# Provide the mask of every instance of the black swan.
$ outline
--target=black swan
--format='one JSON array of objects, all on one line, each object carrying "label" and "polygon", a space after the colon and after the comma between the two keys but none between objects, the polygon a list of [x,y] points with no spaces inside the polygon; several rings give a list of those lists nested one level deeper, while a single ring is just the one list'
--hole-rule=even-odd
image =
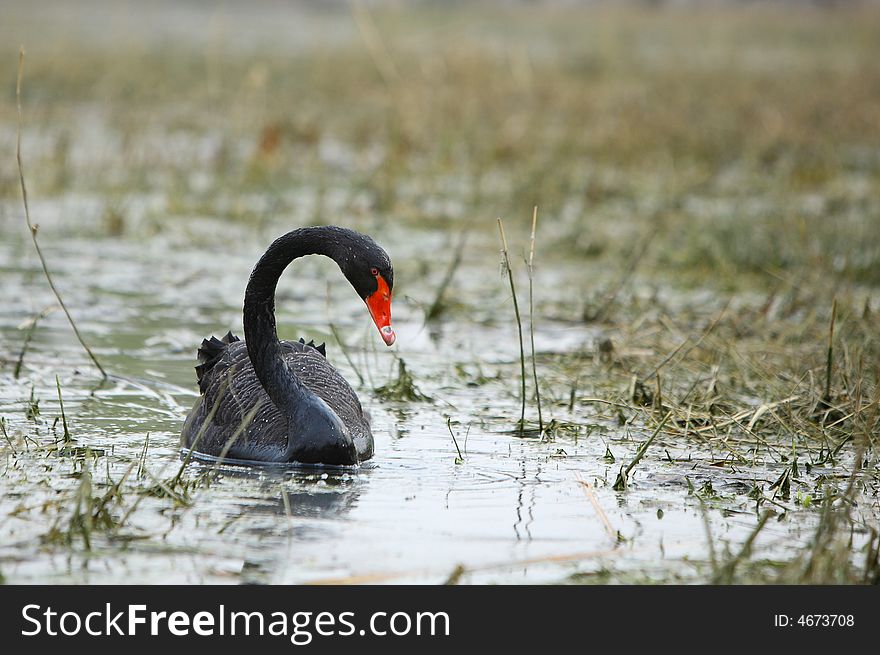
[{"label": "black swan", "polygon": [[368,420],[353,389],[327,360],[324,347],[304,342],[278,341],[274,311],[276,285],[283,271],[296,258],[317,253],[332,258],[364,302],[385,343],[390,347],[396,338],[391,326],[392,265],[386,252],[369,237],[345,228],[326,226],[295,229],[274,241],[256,264],[246,288],[243,313],[245,342],[229,333],[221,339],[204,340],[198,352],[199,364],[196,368],[201,396],[185,421],[181,437],[182,447],[202,455],[263,462],[350,465],[369,459],[373,454],[373,438]]}]

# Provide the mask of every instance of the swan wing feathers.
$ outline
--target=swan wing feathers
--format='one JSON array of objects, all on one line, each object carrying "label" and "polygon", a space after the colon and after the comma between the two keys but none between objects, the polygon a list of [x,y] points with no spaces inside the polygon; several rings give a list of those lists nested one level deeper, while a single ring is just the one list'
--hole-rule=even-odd
[{"label": "swan wing feathers", "polygon": [[210,372],[225,352],[228,345],[241,340],[229,331],[220,340],[213,336],[209,339],[204,339],[197,353],[197,358],[200,364],[195,367],[201,392],[205,394],[207,383],[204,379]]},{"label": "swan wing feathers", "polygon": [[307,344],[302,336],[299,340],[299,343],[313,348],[323,356],[326,357],[326,345],[327,344],[323,343],[317,346],[313,340],[310,340]]},{"label": "swan wing feathers", "polygon": [[[213,335],[208,339],[204,339],[197,353],[198,364],[195,368],[201,393],[205,394],[208,384],[206,378],[220,360],[226,351],[228,345],[242,340],[229,331],[219,340]],[[307,344],[304,339],[300,338],[298,343],[308,347],[319,353],[326,358],[326,343],[316,345],[312,339]],[[292,342],[282,342],[283,346]]]},{"label": "swan wing feathers", "polygon": [[329,363],[324,353],[324,343],[316,347],[313,342],[305,343],[302,339],[298,342],[282,341],[282,354],[289,368],[300,381],[311,391],[322,399],[336,412],[346,425],[351,426],[351,419],[363,421],[363,411],[356,394],[344,377]]},{"label": "swan wing feathers", "polygon": [[[252,420],[242,436],[249,446],[257,448],[286,438],[286,425],[279,411],[271,401],[256,376],[244,342],[229,333],[221,339],[212,338],[204,341],[199,351],[200,365],[196,367],[203,399],[200,405],[201,415],[189,429],[196,430],[196,423],[202,423],[216,405],[210,427],[200,440],[199,450],[219,451],[236,426],[240,426],[243,418],[256,411]],[[326,402],[348,428],[360,449],[360,444],[370,433],[369,422],[355,393],[348,383],[324,356],[324,344],[319,346],[302,341],[281,341],[282,356],[290,369],[307,388]]]}]

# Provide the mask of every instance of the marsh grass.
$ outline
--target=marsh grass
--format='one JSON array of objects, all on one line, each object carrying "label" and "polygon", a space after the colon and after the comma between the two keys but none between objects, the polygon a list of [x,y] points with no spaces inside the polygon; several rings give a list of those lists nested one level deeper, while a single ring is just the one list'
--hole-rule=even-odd
[{"label": "marsh grass", "polygon": [[124,484],[133,466],[116,482],[108,484],[106,492],[96,494],[92,471],[89,467],[85,467],[79,476],[79,482],[71,495],[72,509],[68,514],[62,504],[59,508],[56,518],[42,538],[43,543],[49,545],[60,545],[71,547],[79,540],[85,550],[93,550],[95,535],[99,534],[109,537],[116,536],[130,514],[127,512],[120,517],[121,507],[125,499]]},{"label": "marsh grass", "polygon": [[416,385],[413,377],[407,368],[403,359],[399,357],[397,374],[396,378],[390,380],[384,385],[374,388],[374,392],[382,399],[401,402],[424,402],[432,400],[420,391]]},{"label": "marsh grass", "polygon": [[643,442],[636,452],[633,458],[626,467],[621,467],[613,487],[614,491],[625,491],[628,486],[628,479],[631,472],[639,462],[645,455],[649,447],[666,424],[669,418],[671,413],[667,413],[659,423],[648,439]]}]

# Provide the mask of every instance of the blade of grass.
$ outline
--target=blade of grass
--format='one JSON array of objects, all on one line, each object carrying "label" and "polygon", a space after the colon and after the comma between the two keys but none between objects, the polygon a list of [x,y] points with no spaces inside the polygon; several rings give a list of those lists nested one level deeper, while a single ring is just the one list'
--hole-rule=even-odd
[{"label": "blade of grass", "polygon": [[451,424],[451,418],[447,416],[447,427],[452,438],[455,446],[458,453],[458,457],[455,463],[464,463],[464,457],[458,445],[456,437],[452,429]]},{"label": "blade of grass", "polygon": [[18,454],[10,437],[7,432],[6,427],[6,421],[4,417],[0,417],[0,431],[2,431],[3,435],[9,446],[14,456],[17,456]]},{"label": "blade of grass", "polygon": [[833,343],[835,323],[837,308],[837,300],[835,296],[832,303],[832,310],[829,328],[826,367],[826,380],[824,397],[823,398],[826,403],[830,404],[831,398],[831,386],[833,362]]},{"label": "blade of grass", "polygon": [[648,448],[660,432],[667,422],[673,411],[668,411],[649,438],[639,447],[633,459],[627,467],[620,472],[613,486],[614,491],[624,491],[627,486],[627,479],[630,472],[644,456]]},{"label": "blade of grass", "polygon": [[534,317],[533,286],[534,270],[533,265],[535,244],[537,213],[538,207],[535,206],[533,212],[530,242],[530,251],[527,265],[529,284],[530,345],[531,349],[532,368],[534,383],[539,425],[539,430],[543,438],[544,427],[541,402],[540,389],[536,365],[536,358],[534,336]]},{"label": "blade of grass", "polygon": [[56,384],[61,414],[64,436],[64,443],[70,443],[71,439],[66,418],[62,397],[60,381],[56,374]]},{"label": "blade of grass", "polygon": [[581,486],[587,496],[597,515],[600,519],[606,532],[615,542],[620,541],[620,535],[619,531],[615,530],[611,524],[605,512],[599,503],[592,486],[588,481],[583,479],[580,474],[576,474],[576,479]]},{"label": "blade of grass", "polygon": [[26,353],[39,321],[47,316],[55,309],[54,305],[44,309],[27,322],[20,327],[27,325],[27,330],[22,347],[14,371],[14,378],[18,380]]},{"label": "blade of grass", "polygon": [[22,47],[19,53],[18,71],[16,89],[16,99],[18,115],[16,155],[18,166],[20,183],[26,221],[33,243],[48,283],[58,302],[65,314],[78,340],[92,361],[101,373],[102,377],[107,378],[107,373],[83,338],[76,325],[54,282],[37,239],[38,227],[33,224],[30,217],[28,199],[22,162],[21,149],[22,116],[21,101],[21,86],[25,53]]},{"label": "blade of grass", "polygon": [[525,422],[526,382],[526,370],[524,345],[521,318],[516,294],[514,281],[508,253],[508,247],[504,231],[502,218],[498,217],[497,222],[501,238],[503,265],[506,270],[512,295],[515,315],[518,330],[520,354],[521,374],[521,415],[518,424],[518,429],[521,434],[523,430]]}]

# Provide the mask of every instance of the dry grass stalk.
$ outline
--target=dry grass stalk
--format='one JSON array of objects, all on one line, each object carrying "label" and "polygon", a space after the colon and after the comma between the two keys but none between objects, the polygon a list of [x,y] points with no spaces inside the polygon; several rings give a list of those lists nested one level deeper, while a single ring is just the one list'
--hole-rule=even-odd
[{"label": "dry grass stalk", "polygon": [[38,226],[33,224],[30,217],[27,191],[23,169],[21,150],[22,116],[21,101],[21,86],[25,53],[22,47],[19,53],[19,58],[16,91],[16,98],[18,117],[17,130],[16,153],[19,174],[19,178],[26,221],[33,243],[48,283],[58,302],[65,314],[77,338],[101,374],[103,378],[107,378],[107,373],[83,338],[76,325],[54,282],[37,239]]}]

